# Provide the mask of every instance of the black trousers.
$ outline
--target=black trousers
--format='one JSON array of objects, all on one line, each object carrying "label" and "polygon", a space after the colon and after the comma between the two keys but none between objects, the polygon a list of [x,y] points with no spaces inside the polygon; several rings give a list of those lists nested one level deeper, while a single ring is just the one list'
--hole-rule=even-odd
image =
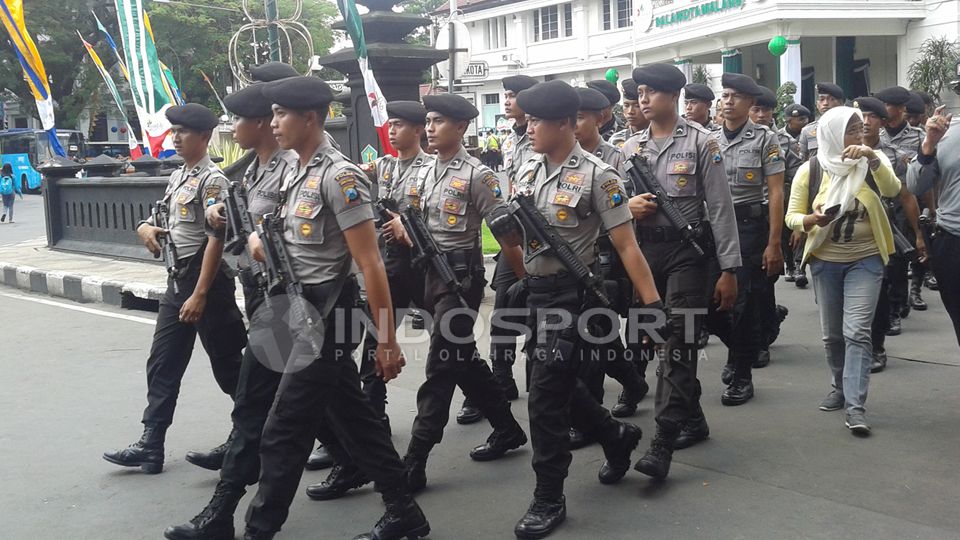
[{"label": "black trousers", "polygon": [[[499,321],[497,317],[493,317],[490,330],[490,361],[495,364],[501,363],[510,366],[515,363],[517,338],[521,333],[507,325],[497,324]],[[494,304],[494,312],[508,308],[515,308],[523,306],[510,306],[508,291],[518,280],[513,270],[501,252],[496,258],[496,264],[492,284],[495,293]],[[523,324],[523,317],[503,317],[504,322]]]},{"label": "black trousers", "polygon": [[[536,497],[554,497],[561,495],[572,457],[569,447],[569,428],[573,427],[589,436],[598,437],[600,431],[610,420],[610,414],[589,392],[581,376],[585,364],[597,364],[589,357],[592,347],[578,334],[576,321],[584,307],[584,290],[572,281],[559,284],[553,282],[553,278],[528,278],[526,282],[529,288],[528,305],[532,311],[528,321],[529,328],[535,329],[526,346],[527,357],[532,366],[528,405],[533,453],[533,466],[537,479]],[[560,312],[570,314],[570,322],[564,327]]]},{"label": "black trousers", "polygon": [[762,321],[769,318],[772,285],[762,266],[763,253],[768,243],[769,227],[768,221],[762,218],[738,219],[738,231],[741,250],[742,266],[737,272],[738,292],[738,300],[734,315],[734,323],[729,336],[720,336],[729,349],[730,359],[734,369],[734,378],[742,380],[752,380],[752,366],[757,359],[766,334]]},{"label": "black trousers", "polygon": [[[424,281],[423,272],[412,266],[410,250],[406,247],[393,245],[387,246],[381,245],[381,252],[386,270],[395,317],[395,325],[399,327],[405,315],[411,311],[410,306],[422,306]],[[386,394],[386,384],[376,371],[375,353],[379,340],[368,326],[361,349],[360,366],[360,376],[364,392],[381,415],[385,414]]]},{"label": "black trousers", "polygon": [[[233,397],[237,384],[243,349],[247,342],[247,335],[241,313],[236,303],[234,281],[222,268],[216,275],[208,293],[206,305],[200,320],[195,324],[182,323],[179,319],[180,309],[194,291],[200,272],[200,259],[186,263],[186,274],[178,281],[179,293],[174,293],[173,280],[168,278],[167,290],[161,298],[151,349],[146,368],[148,403],[142,418],[143,424],[167,426],[172,423],[182,379],[191,358],[197,335],[209,357],[215,379],[223,392]],[[202,251],[193,258],[202,257]]]},{"label": "black trousers", "polygon": [[[277,393],[264,427],[260,447],[261,470],[258,490],[248,510],[247,526],[262,532],[278,532],[287,517],[290,505],[298,489],[305,461],[312,450],[315,436],[325,443],[335,440],[350,449],[350,456],[358,467],[373,480],[378,491],[396,488],[404,481],[404,468],[385,428],[360,388],[359,374],[351,355],[363,333],[351,311],[354,307],[359,295],[355,282],[348,280],[328,321],[321,354],[314,361],[282,374]],[[329,286],[305,286],[305,293],[311,304],[318,310],[322,308]],[[288,368],[294,359],[314,356],[309,345],[298,338],[293,344]]]},{"label": "black trousers", "polygon": [[[642,241],[641,246],[653,274],[658,291],[670,313],[670,332],[659,356],[658,381],[655,406],[657,423],[675,430],[689,418],[703,415],[699,401],[702,390],[697,376],[698,354],[696,339],[708,307],[707,285],[708,281],[707,258],[698,254],[693,248],[679,241],[659,242]],[[681,310],[698,310],[686,317]]]},{"label": "black trousers", "polygon": [[943,229],[938,229],[932,244],[930,266],[938,282],[940,295],[944,305],[952,321],[959,345],[960,343],[960,259],[957,255],[960,251],[960,236],[949,233]]},{"label": "black trousers", "polygon": [[509,427],[514,420],[502,389],[495,381],[489,365],[479,356],[473,330],[485,283],[483,276],[482,257],[478,249],[469,268],[457,272],[459,281],[464,287],[463,295],[467,308],[462,306],[457,296],[445,286],[432,270],[428,270],[426,277],[424,308],[433,318],[426,368],[426,378],[417,393],[417,415],[414,421],[408,453],[415,457],[426,458],[433,446],[441,442],[444,429],[449,419],[449,411],[455,387],[459,386],[468,400],[480,410],[495,429]]}]

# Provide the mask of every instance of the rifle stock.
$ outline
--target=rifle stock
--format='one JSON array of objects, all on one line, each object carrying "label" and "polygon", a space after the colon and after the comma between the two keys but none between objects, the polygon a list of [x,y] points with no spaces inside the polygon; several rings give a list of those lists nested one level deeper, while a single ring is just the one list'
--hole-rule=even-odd
[{"label": "rifle stock", "polygon": [[169,235],[169,210],[167,204],[162,201],[157,201],[153,210],[153,220],[155,225],[163,230],[163,234],[159,236],[158,241],[160,245],[163,259],[168,275],[173,281],[174,293],[179,295],[179,287],[178,282],[180,271],[178,264],[178,259],[176,246]]},{"label": "rifle stock", "polygon": [[656,178],[646,156],[635,154],[625,161],[625,165],[627,174],[635,185],[646,192],[654,195],[658,206],[658,210],[663,212],[670,224],[680,232],[684,242],[690,245],[701,257],[705,253],[703,249],[697,242],[697,232],[681,213],[673,201],[666,193],[662,186]]}]

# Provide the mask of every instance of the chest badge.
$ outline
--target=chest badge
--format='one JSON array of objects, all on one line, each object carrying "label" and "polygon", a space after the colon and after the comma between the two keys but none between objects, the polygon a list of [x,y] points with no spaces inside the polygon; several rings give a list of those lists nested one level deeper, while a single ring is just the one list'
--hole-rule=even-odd
[{"label": "chest badge", "polygon": [[305,183],[305,188],[310,189],[317,189],[319,186],[320,179],[315,177],[311,177],[313,178],[308,178]]},{"label": "chest badge", "polygon": [[188,214],[188,210],[186,206],[181,206],[180,209],[180,213],[181,217],[186,217]]},{"label": "chest badge", "polygon": [[565,209],[561,209],[557,211],[556,215],[557,219],[561,221],[565,221],[568,217],[568,213]]},{"label": "chest badge", "polygon": [[749,171],[745,173],[745,176],[746,180],[751,181],[753,181],[755,177],[755,173],[751,171]]},{"label": "chest badge", "polygon": [[677,179],[677,185],[679,188],[683,188],[687,186],[688,184],[688,180],[686,177],[682,176]]},{"label": "chest badge", "polygon": [[453,226],[457,224],[458,220],[457,216],[453,215],[451,215],[447,217],[447,222],[449,226]]},{"label": "chest badge", "polygon": [[303,237],[307,237],[311,236],[312,232],[312,225],[309,223],[304,223],[300,225],[300,232]]},{"label": "chest badge", "polygon": [[675,162],[672,168],[671,173],[676,174],[684,174],[688,172],[688,164],[684,162]]}]

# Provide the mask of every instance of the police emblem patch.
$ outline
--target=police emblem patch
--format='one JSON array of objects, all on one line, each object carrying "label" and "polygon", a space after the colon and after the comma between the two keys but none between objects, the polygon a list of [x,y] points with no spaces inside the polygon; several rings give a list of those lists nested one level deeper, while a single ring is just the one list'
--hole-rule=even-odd
[{"label": "police emblem patch", "polygon": [[300,225],[300,232],[303,237],[309,237],[312,233],[312,228],[311,224],[307,223],[304,223]]}]

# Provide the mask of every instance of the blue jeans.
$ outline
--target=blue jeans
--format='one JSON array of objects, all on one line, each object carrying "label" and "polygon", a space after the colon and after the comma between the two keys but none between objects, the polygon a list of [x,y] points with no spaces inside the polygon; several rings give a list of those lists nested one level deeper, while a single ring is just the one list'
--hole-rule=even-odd
[{"label": "blue jeans", "polygon": [[881,288],[884,272],[884,266],[880,255],[875,255],[850,263],[834,263],[811,258],[810,266],[817,303],[820,309],[821,325],[827,360],[833,374],[833,387],[844,394],[847,412],[863,411],[868,391],[872,354],[871,328]]}]

